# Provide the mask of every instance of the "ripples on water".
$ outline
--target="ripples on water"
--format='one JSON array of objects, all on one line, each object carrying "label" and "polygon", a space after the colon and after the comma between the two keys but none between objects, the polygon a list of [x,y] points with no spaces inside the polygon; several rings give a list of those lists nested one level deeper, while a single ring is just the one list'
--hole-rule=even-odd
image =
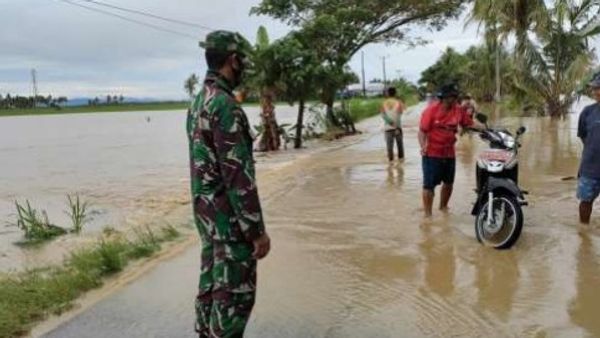
[{"label": "ripples on water", "polygon": [[[381,134],[364,135],[361,142],[347,141],[348,146],[340,150],[323,152],[272,173],[260,173],[266,221],[273,239],[273,250],[269,258],[260,264],[258,301],[248,333],[249,337],[561,337],[600,336],[600,321],[596,320],[600,307],[600,294],[595,290],[600,281],[600,259],[596,232],[576,228],[577,203],[574,197],[575,182],[561,179],[575,174],[581,147],[569,122],[554,123],[543,119],[507,119],[502,122],[513,128],[524,123],[528,128],[521,157],[521,184],[531,192],[531,205],[525,209],[525,230],[514,250],[500,252],[481,247],[474,238],[473,221],[469,213],[473,198],[475,156],[484,145],[475,137],[463,136],[458,146],[456,187],[449,214],[436,213],[433,222],[424,223],[421,216],[421,171],[416,138],[416,118],[406,120],[405,143],[407,158],[403,164],[391,167],[386,163]],[[110,200],[112,194],[102,194],[109,185],[108,191],[133,190],[148,177],[159,183],[149,185],[148,193],[176,185],[162,195],[169,196],[185,184],[185,141],[176,141],[184,150],[153,144],[169,137],[162,135],[131,147],[134,154],[145,154],[141,163],[158,161],[166,171],[162,178],[140,169],[122,172],[126,179],[106,168],[88,168],[100,182],[87,189]],[[162,197],[131,197],[126,194],[116,200],[131,203],[133,209],[164,204]],[[60,178],[56,183],[76,187],[87,180],[85,176]],[[179,130],[182,116],[172,119],[164,116],[165,130]],[[189,271],[198,259],[192,254],[181,275],[194,279],[197,271]],[[121,163],[122,157],[116,155],[112,162],[106,157],[101,163]],[[193,315],[189,313],[178,327],[185,327]],[[151,327],[155,321],[149,320],[140,325]],[[161,121],[160,117],[152,117],[153,124]],[[79,154],[96,155],[82,150]],[[144,118],[132,114],[129,118]],[[35,186],[30,181],[25,187]]]}]

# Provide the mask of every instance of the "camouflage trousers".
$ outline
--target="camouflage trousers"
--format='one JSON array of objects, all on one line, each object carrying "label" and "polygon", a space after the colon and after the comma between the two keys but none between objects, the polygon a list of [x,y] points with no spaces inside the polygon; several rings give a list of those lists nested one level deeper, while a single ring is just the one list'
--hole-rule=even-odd
[{"label": "camouflage trousers", "polygon": [[248,243],[226,243],[207,240],[203,239],[202,247],[199,292],[195,303],[197,318],[196,328],[200,338],[242,338],[255,301],[256,283],[256,260],[252,257],[253,247]]}]

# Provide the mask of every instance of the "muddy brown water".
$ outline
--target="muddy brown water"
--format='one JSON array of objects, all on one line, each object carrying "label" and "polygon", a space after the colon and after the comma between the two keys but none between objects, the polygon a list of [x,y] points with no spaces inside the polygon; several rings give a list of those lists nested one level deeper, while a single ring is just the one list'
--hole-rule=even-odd
[{"label": "muddy brown water", "polygon": [[[57,263],[74,248],[88,246],[107,226],[118,230],[126,230],[136,226],[149,224],[163,225],[167,220],[177,225],[189,220],[168,215],[189,201],[189,173],[184,111],[157,111],[149,112],[102,113],[11,117],[0,118],[0,272],[12,271]],[[65,227],[71,226],[66,213],[66,194],[80,194],[83,200],[90,202],[90,222],[85,226],[83,234],[64,236],[39,248],[24,249],[13,244],[22,240],[22,233],[16,226],[15,201],[24,202],[29,199],[33,207],[46,211],[52,223]],[[295,108],[280,105],[277,110],[281,123],[289,123],[295,120]],[[248,107],[247,111],[252,125],[259,124],[258,107]]]},{"label": "muddy brown water", "polygon": [[[337,143],[333,146],[284,166],[259,171],[259,184],[268,227],[274,245],[270,256],[259,265],[259,288],[257,302],[246,336],[251,337],[600,337],[600,316],[600,265],[599,220],[597,215],[591,228],[577,227],[576,181],[563,178],[576,175],[581,146],[576,137],[575,118],[558,123],[543,119],[504,119],[501,124],[514,129],[522,124],[528,128],[521,154],[521,185],[530,191],[530,206],[525,209],[525,227],[521,238],[513,250],[501,252],[479,246],[474,235],[473,220],[469,213],[474,197],[474,160],[485,144],[474,136],[462,136],[457,147],[457,178],[449,214],[435,213],[432,222],[424,222],[421,215],[421,169],[416,137],[417,108],[406,119],[405,141],[408,159],[400,165],[388,166],[377,120],[366,121],[361,127],[366,133]],[[47,337],[192,337],[193,299],[197,283],[199,254],[196,246],[181,256],[161,264],[148,274],[48,333]]]}]

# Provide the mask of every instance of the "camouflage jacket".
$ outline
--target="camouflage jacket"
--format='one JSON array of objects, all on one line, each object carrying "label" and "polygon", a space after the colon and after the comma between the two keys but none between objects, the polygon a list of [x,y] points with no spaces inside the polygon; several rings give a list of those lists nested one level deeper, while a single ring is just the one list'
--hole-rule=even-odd
[{"label": "camouflage jacket", "polygon": [[217,73],[209,71],[204,82],[203,88],[194,101],[187,117],[187,131],[189,142],[192,198],[196,224],[203,240],[210,240],[232,242],[250,242],[262,235],[265,231],[263,219],[256,183],[254,161],[252,151],[253,142],[247,117],[233,96],[232,89],[227,80]]}]

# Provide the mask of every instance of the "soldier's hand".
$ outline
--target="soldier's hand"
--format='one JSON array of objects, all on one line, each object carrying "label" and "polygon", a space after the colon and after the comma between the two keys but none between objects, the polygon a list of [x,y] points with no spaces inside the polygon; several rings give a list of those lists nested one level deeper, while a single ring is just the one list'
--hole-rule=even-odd
[{"label": "soldier's hand", "polygon": [[270,238],[267,233],[264,233],[264,234],[253,241],[254,250],[253,255],[253,257],[259,260],[267,256],[270,250]]}]

